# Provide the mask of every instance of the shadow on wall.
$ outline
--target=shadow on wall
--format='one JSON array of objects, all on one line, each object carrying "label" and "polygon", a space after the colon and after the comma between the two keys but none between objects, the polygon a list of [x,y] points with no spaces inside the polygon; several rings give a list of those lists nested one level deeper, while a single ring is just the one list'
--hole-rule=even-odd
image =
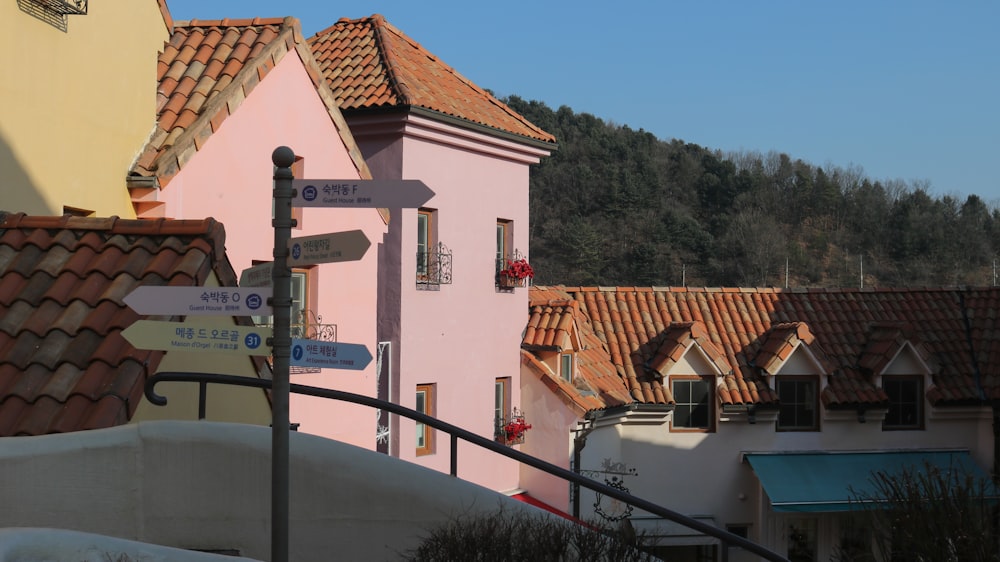
[{"label": "shadow on wall", "polygon": [[[38,0],[16,0],[20,10],[53,27],[63,32],[67,32],[68,28],[68,15],[54,11]],[[73,0],[66,0],[70,5],[74,6],[78,3]],[[85,10],[87,0],[83,0],[83,5]]]},{"label": "shadow on wall", "polygon": [[24,212],[30,214],[47,214],[48,204],[25,171],[4,135],[0,131],[0,212]]}]

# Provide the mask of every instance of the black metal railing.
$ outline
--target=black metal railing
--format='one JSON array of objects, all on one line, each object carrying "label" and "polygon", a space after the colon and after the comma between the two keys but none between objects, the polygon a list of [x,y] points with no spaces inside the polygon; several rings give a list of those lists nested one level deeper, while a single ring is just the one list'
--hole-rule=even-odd
[{"label": "black metal railing", "polygon": [[429,251],[417,253],[417,284],[435,286],[452,283],[452,252],[445,244],[438,242]]},{"label": "black metal railing", "polygon": [[[428,425],[450,436],[450,474],[457,478],[457,456],[459,439],[489,450],[598,493],[618,500],[719,540],[728,547],[739,547],[773,562],[789,562],[785,558],[748,539],[718,528],[702,521],[697,520],[545,461],[420,412],[384,400],[342,391],[295,384],[290,384],[290,392],[312,396],[344,401],[384,410]],[[145,387],[145,396],[152,404],[160,406],[166,405],[168,399],[155,393],[155,385],[161,382],[199,382],[199,419],[205,419],[207,388],[208,383],[270,389],[273,381],[241,376],[204,373],[160,372],[148,378]]]}]

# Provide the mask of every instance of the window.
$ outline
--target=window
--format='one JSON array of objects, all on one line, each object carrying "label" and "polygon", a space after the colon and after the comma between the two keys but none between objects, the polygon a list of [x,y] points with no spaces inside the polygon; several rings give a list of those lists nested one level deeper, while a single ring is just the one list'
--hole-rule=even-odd
[{"label": "window", "polygon": [[496,256],[497,272],[506,266],[506,260],[511,259],[513,242],[512,237],[513,232],[512,221],[503,219],[497,219],[496,234]]},{"label": "window", "polygon": [[[431,384],[422,384],[416,386],[416,395],[415,410],[430,416],[434,416],[435,406],[435,385]],[[432,454],[434,451],[434,433],[432,428],[421,422],[417,422],[416,427],[416,455],[419,456]]]},{"label": "window", "polygon": [[806,519],[797,519],[789,521],[787,529],[788,552],[787,557],[790,562],[812,562],[817,560],[818,551],[817,544],[817,520],[812,518]]},{"label": "window", "polygon": [[892,430],[923,429],[923,402],[922,379],[918,376],[883,376],[883,387],[889,399],[889,408],[883,423],[883,429]]},{"label": "window", "polygon": [[[308,327],[311,321],[308,307],[310,302],[309,296],[313,291],[314,276],[310,274],[310,269],[304,268],[292,269],[290,282],[291,304],[290,316],[291,332],[292,337],[305,338],[309,332]],[[273,316],[253,316],[254,322],[259,325],[273,325]]]},{"label": "window", "polygon": [[574,358],[572,353],[562,353],[560,357],[560,375],[563,380],[572,383],[573,379],[573,360]]},{"label": "window", "polygon": [[846,516],[839,518],[840,528],[839,544],[835,546],[835,552],[840,552],[840,560],[876,560],[873,554],[871,529],[863,522],[855,517]]},{"label": "window", "polygon": [[745,539],[749,539],[750,538],[749,534],[750,524],[726,524],[726,530],[731,533]]},{"label": "window", "polygon": [[307,324],[309,323],[307,302],[308,286],[308,275],[306,270],[293,270],[291,276],[291,322],[292,328],[291,332],[293,337],[305,337],[307,330]]},{"label": "window", "polygon": [[495,388],[495,424],[497,428],[501,427],[511,410],[510,401],[510,383],[511,379],[507,377],[496,379]]},{"label": "window", "polygon": [[678,377],[671,380],[671,388],[676,404],[673,412],[672,423],[673,428],[712,430],[714,418],[712,408],[714,401],[710,377],[691,377]]},{"label": "window", "polygon": [[818,403],[817,382],[814,377],[801,377],[783,376],[777,379],[777,389],[780,405],[777,426],[779,430],[794,431],[813,431],[818,430],[818,418],[817,413]]},{"label": "window", "polygon": [[434,244],[433,237],[433,217],[434,213],[431,209],[422,208],[417,210],[417,272],[418,278],[426,278],[428,273],[429,259],[429,255]]},{"label": "window", "polygon": [[425,290],[438,290],[441,284],[452,284],[452,252],[438,238],[438,211],[433,209],[421,208],[417,210],[416,223],[417,228],[416,237],[416,279],[418,288]]}]

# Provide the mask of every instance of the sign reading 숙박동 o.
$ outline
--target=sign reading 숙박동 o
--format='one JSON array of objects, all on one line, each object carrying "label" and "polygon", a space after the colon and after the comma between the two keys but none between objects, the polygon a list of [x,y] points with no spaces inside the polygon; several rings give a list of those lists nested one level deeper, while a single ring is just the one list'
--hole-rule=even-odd
[{"label": "sign reading \uc219\ubc15\ub3d9 o", "polygon": [[267,301],[272,295],[271,287],[248,288],[220,287],[161,286],[144,285],[137,288],[123,298],[124,303],[141,315],[190,316],[238,316],[271,315],[271,307]]}]

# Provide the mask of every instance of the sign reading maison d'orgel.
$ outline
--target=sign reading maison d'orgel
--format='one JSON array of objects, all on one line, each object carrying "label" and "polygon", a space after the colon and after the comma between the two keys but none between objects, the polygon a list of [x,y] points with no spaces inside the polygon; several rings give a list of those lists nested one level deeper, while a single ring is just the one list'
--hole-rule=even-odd
[{"label": "sign reading maison d'orgel", "polygon": [[292,207],[390,208],[417,208],[429,200],[435,194],[421,180],[386,179],[376,180],[327,179],[314,180],[310,179],[296,179],[291,182],[296,195],[292,198]]}]

